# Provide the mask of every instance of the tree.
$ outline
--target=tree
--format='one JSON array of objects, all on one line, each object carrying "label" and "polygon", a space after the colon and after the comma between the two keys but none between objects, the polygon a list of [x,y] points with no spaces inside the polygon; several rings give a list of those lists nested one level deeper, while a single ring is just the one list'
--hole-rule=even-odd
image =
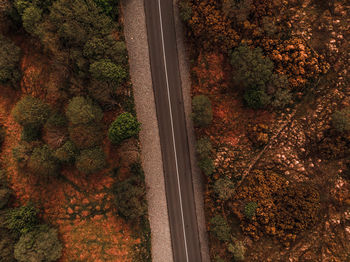
[{"label": "tree", "polygon": [[210,232],[211,232],[221,241],[229,241],[231,236],[231,230],[225,218],[220,215],[217,215],[210,219]]},{"label": "tree", "polygon": [[42,10],[39,8],[35,6],[29,6],[29,7],[25,9],[22,16],[23,26],[26,31],[31,34],[35,34],[39,22],[41,21],[42,17]]},{"label": "tree", "polygon": [[212,121],[213,117],[212,112],[211,103],[208,97],[204,95],[198,95],[193,98],[192,103],[192,118],[195,126],[200,127],[205,127],[209,125]]},{"label": "tree", "polygon": [[58,159],[60,162],[65,163],[70,163],[74,161],[77,155],[78,150],[74,144],[70,141],[68,141],[59,148],[54,152],[54,157]]},{"label": "tree", "polygon": [[39,127],[35,125],[24,125],[23,128],[21,135],[21,140],[28,142],[30,142],[39,139],[40,135],[40,127]]},{"label": "tree", "polygon": [[231,64],[234,70],[233,78],[236,83],[239,84],[245,88],[256,90],[266,91],[266,85],[270,80],[272,76],[273,66],[274,68],[273,62],[268,58],[263,56],[263,51],[259,48],[253,48],[253,49],[246,45],[241,45],[233,50],[230,56],[231,58]]},{"label": "tree", "polygon": [[244,209],[244,213],[246,218],[251,219],[255,216],[256,208],[257,210],[258,204],[255,202],[249,202],[245,205]]},{"label": "tree", "polygon": [[115,201],[117,208],[118,213],[122,216],[127,220],[131,220],[134,221],[143,216],[147,213],[147,203],[145,198],[146,192],[145,187],[142,180],[137,177],[132,177],[123,181],[116,183],[114,187],[114,191]]},{"label": "tree", "polygon": [[127,73],[123,66],[119,65],[117,65],[109,60],[108,59],[104,59],[93,63],[90,66],[90,72],[93,78],[94,78],[101,81],[107,81],[117,84],[115,85],[119,85],[123,83],[127,76]]},{"label": "tree", "polygon": [[341,133],[343,133],[347,131],[350,131],[350,106],[339,111],[336,111],[332,116],[331,122],[334,129]]},{"label": "tree", "polygon": [[199,139],[196,144],[196,152],[199,157],[199,158],[210,157],[212,154],[212,145],[210,140],[209,137],[203,137]]},{"label": "tree", "polygon": [[218,196],[219,199],[223,200],[227,200],[231,198],[234,195],[235,191],[235,186],[233,182],[227,178],[221,178],[216,181],[215,182],[213,188],[214,193]]},{"label": "tree", "polygon": [[14,44],[8,40],[3,36],[0,33],[0,47],[1,45],[0,52],[0,82],[1,84],[5,84],[9,83],[13,85],[15,85],[17,81],[18,81],[20,77],[20,73],[18,64],[20,60],[21,54],[20,49]]},{"label": "tree", "polygon": [[4,208],[7,204],[9,200],[11,194],[11,190],[9,188],[5,187],[2,187],[0,184],[0,209]]},{"label": "tree", "polygon": [[39,126],[43,125],[49,116],[50,112],[50,107],[39,99],[28,95],[25,96],[17,103],[12,111],[12,114],[16,122],[17,122],[23,126],[28,125],[35,126]]},{"label": "tree", "polygon": [[98,106],[93,103],[91,99],[78,96],[79,97],[75,97],[70,100],[66,110],[66,115],[70,122],[74,125],[86,124],[94,122],[98,122],[102,119],[103,115],[103,114],[102,110]]},{"label": "tree", "polygon": [[136,116],[135,118],[132,114],[125,112],[127,113],[123,113],[117,117],[115,121],[111,124],[108,132],[108,136],[110,140],[112,143],[118,145],[124,140],[138,135],[140,128],[141,124],[138,122]]},{"label": "tree", "polygon": [[10,230],[14,232],[23,234],[32,231],[38,223],[38,216],[37,218],[38,210],[31,204],[27,204],[27,205],[15,208],[9,211],[8,216],[6,223],[6,227]]},{"label": "tree", "polygon": [[233,254],[234,260],[235,261],[244,261],[245,257],[245,247],[242,241],[235,241],[235,243],[231,244],[230,242],[228,245],[228,251]]},{"label": "tree", "polygon": [[46,261],[48,262],[57,260],[61,257],[62,247],[57,235],[57,230],[56,230],[45,225],[41,225],[33,231],[23,234],[20,238],[18,242],[15,246],[14,253],[15,258],[20,262],[26,262],[30,261],[37,262]]},{"label": "tree", "polygon": [[263,88],[255,86],[250,88],[249,88],[245,91],[244,98],[248,106],[254,109],[260,109],[266,107],[270,102],[270,96],[266,94],[266,93]]},{"label": "tree", "polygon": [[0,227],[0,237],[1,235],[0,242],[0,261],[3,262],[15,262],[14,253],[15,237],[9,230]]},{"label": "tree", "polygon": [[28,168],[31,172],[40,177],[43,178],[47,179],[58,174],[59,170],[59,166],[57,161],[52,152],[47,145],[44,145],[40,147],[36,147],[33,151],[29,159],[28,164]]},{"label": "tree", "polygon": [[1,147],[5,139],[6,135],[6,130],[4,126],[0,124],[0,147]]},{"label": "tree", "polygon": [[77,148],[82,149],[90,148],[99,145],[102,141],[104,137],[104,133],[102,127],[102,125],[98,123],[94,123],[96,124],[81,125],[73,126],[69,126],[69,133],[71,141],[75,144]]},{"label": "tree", "polygon": [[180,17],[182,21],[187,22],[191,19],[192,15],[192,8],[189,2],[190,1],[180,1],[179,3]]},{"label": "tree", "polygon": [[82,150],[79,156],[77,157],[76,162],[76,166],[79,171],[85,174],[90,174],[95,173],[103,169],[106,165],[105,155],[101,147],[94,147],[96,148]]}]

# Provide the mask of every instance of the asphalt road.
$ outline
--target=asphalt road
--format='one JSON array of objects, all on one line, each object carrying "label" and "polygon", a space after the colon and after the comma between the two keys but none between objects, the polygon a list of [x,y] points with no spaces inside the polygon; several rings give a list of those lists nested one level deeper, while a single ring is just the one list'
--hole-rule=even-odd
[{"label": "asphalt road", "polygon": [[196,213],[189,150],[181,83],[178,60],[173,8],[173,0],[145,0],[145,10],[153,87],[155,97],[164,172],[172,246],[174,259],[175,262],[198,262],[202,261],[201,256]]}]

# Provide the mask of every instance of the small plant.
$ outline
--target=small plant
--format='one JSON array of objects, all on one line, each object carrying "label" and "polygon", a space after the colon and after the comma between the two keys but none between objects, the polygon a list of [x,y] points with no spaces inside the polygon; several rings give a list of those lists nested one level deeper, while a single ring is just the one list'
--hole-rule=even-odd
[{"label": "small plant", "polygon": [[213,118],[212,111],[211,103],[208,97],[204,95],[198,95],[193,98],[192,103],[192,118],[195,126],[198,127],[205,127],[211,124]]},{"label": "small plant", "polygon": [[334,113],[333,113],[331,121],[332,123],[333,128],[342,133],[348,131],[350,131],[350,108],[345,108],[341,110]]},{"label": "small plant", "polygon": [[45,225],[41,225],[34,230],[33,231],[24,233],[20,238],[18,242],[15,246],[14,253],[15,258],[20,262],[37,261],[45,261],[49,262],[58,260],[61,257],[62,247],[57,235],[57,230],[56,230]]},{"label": "small plant", "polygon": [[212,153],[212,145],[210,139],[207,137],[203,137],[197,141],[196,146],[196,152],[199,157],[199,158],[210,157]]},{"label": "small plant", "polygon": [[108,132],[108,136],[110,140],[112,143],[117,145],[119,144],[126,139],[133,137],[138,135],[140,128],[141,125],[133,115],[129,113],[122,113],[122,114],[118,116],[114,122],[111,125]]},{"label": "small plant", "polygon": [[246,204],[244,208],[244,213],[246,217],[246,218],[251,219],[255,216],[256,208],[257,210],[258,204],[255,202],[250,202]]},{"label": "small plant", "polygon": [[5,127],[4,126],[0,124],[0,147],[1,147],[5,139],[6,133]]},{"label": "small plant", "polygon": [[235,241],[235,243],[231,244],[232,243],[228,244],[228,251],[233,254],[234,261],[244,261],[245,257],[245,250],[246,250],[244,245],[242,241]]},{"label": "small plant", "polygon": [[198,164],[199,168],[203,171],[204,174],[208,176],[212,174],[214,172],[215,168],[213,161],[210,157],[199,158]]},{"label": "small plant", "polygon": [[66,115],[69,121],[74,125],[86,124],[94,122],[100,122],[103,116],[103,113],[101,109],[91,101],[91,99],[78,96],[70,100],[66,111]]},{"label": "small plant", "polygon": [[9,200],[11,194],[11,190],[9,188],[5,187],[1,187],[1,184],[0,187],[0,209],[4,208],[7,204]]},{"label": "small plant", "polygon": [[219,199],[223,200],[227,200],[231,198],[235,192],[235,186],[233,182],[227,178],[221,178],[216,181],[215,182],[213,188],[214,193],[218,196]]},{"label": "small plant", "polygon": [[105,155],[101,147],[97,147],[95,148],[82,150],[80,155],[77,157],[76,162],[76,166],[79,171],[85,174],[90,174],[95,173],[103,169],[106,165]]},{"label": "small plant", "polygon": [[50,109],[48,105],[44,103],[39,99],[31,96],[25,96],[17,103],[12,111],[12,114],[16,122],[17,122],[23,126],[27,125],[32,126],[40,126],[44,124],[48,118],[50,113]]},{"label": "small plant", "polygon": [[56,159],[53,155],[53,153],[47,145],[44,145],[40,147],[36,147],[33,151],[29,159],[28,164],[28,168],[32,173],[41,177],[42,178],[47,179],[53,176],[57,176],[59,171],[59,167],[58,163]]},{"label": "small plant", "polygon": [[210,219],[210,232],[211,232],[220,240],[225,242],[230,240],[231,234],[231,230],[226,220],[223,216],[219,215],[217,215]]},{"label": "small plant", "polygon": [[8,217],[6,223],[6,227],[12,231],[23,234],[32,231],[38,223],[38,217],[37,219],[38,210],[31,204],[27,205],[12,209],[8,214]]},{"label": "small plant", "polygon": [[192,8],[189,2],[189,1],[184,0],[186,1],[180,1],[179,4],[180,13],[180,17],[182,21],[187,22],[192,18]]},{"label": "small plant", "polygon": [[124,67],[120,65],[116,65],[116,64],[108,60],[101,60],[97,62],[95,62],[90,65],[90,72],[93,78],[103,81],[109,81],[114,83],[118,85],[122,84],[123,82],[127,77],[127,73],[124,68]]},{"label": "small plant", "polygon": [[60,162],[65,163],[70,163],[74,161],[77,155],[78,150],[77,149],[75,145],[70,141],[66,141],[64,145],[57,149],[54,153],[54,157],[56,157]]},{"label": "small plant", "polygon": [[244,99],[247,104],[250,108],[257,109],[265,108],[270,102],[271,97],[268,95],[266,93],[262,88],[258,88],[254,87],[253,88],[249,88],[245,91],[244,95]]}]

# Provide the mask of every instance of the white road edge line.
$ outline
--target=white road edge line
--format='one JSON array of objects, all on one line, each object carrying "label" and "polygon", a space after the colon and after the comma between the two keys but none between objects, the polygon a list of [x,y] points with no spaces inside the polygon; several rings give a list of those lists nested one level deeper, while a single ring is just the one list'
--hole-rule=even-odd
[{"label": "white road edge line", "polygon": [[167,65],[165,51],[164,39],[163,28],[162,14],[160,0],[158,0],[160,23],[162,45],[163,57],[165,69],[166,82],[168,99],[170,112],[170,116],[172,131],[172,137],[173,141],[175,158],[176,168],[176,172],[178,184],[179,197],[180,203],[180,208],[182,220],[182,225],[184,237],[185,250],[186,256],[186,261],[189,262],[188,251],[187,243],[187,239],[185,230],[185,226],[183,210],[182,201],[181,189],[179,176],[178,163],[176,147],[175,143],[174,126],[173,124],[172,109],[170,97],[169,83],[167,69]]}]

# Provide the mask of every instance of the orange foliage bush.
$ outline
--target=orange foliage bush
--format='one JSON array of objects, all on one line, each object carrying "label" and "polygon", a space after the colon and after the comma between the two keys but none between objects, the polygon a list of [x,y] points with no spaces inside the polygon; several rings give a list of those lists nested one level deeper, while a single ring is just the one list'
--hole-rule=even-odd
[{"label": "orange foliage bush", "polygon": [[[257,240],[264,235],[269,235],[278,239],[283,243],[288,245],[289,241],[293,241],[299,233],[315,224],[319,209],[319,195],[316,189],[307,184],[290,184],[287,180],[273,172],[264,172],[257,170],[247,177],[246,182],[242,187],[238,188],[234,202],[231,202],[230,206],[233,207],[233,212],[241,219],[241,227],[244,232]],[[245,204],[252,201],[258,203],[255,216],[250,219],[244,217],[244,212],[243,208]]]}]

